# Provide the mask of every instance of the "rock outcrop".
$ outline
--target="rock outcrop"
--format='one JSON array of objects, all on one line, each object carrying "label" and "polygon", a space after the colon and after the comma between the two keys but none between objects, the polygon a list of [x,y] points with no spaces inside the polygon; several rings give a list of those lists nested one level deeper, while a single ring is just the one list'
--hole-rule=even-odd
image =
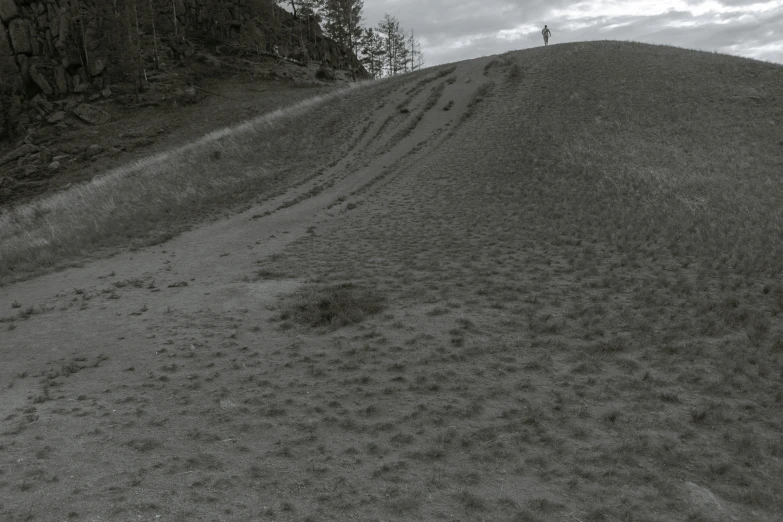
[{"label": "rock outcrop", "polygon": [[171,62],[192,53],[193,41],[215,47],[228,47],[250,53],[273,53],[300,62],[317,61],[328,62],[332,67],[364,71],[355,56],[324,36],[316,19],[302,16],[296,18],[272,0],[73,0],[0,0],[0,140],[8,136],[19,138],[24,125],[16,120],[14,107],[36,96],[58,99],[72,93],[100,92],[113,83],[136,81],[140,69],[149,70],[157,55]]},{"label": "rock outcrop", "polygon": [[73,109],[74,114],[86,122],[97,125],[110,121],[111,117],[109,114],[102,110],[89,104],[84,103],[79,105]]}]

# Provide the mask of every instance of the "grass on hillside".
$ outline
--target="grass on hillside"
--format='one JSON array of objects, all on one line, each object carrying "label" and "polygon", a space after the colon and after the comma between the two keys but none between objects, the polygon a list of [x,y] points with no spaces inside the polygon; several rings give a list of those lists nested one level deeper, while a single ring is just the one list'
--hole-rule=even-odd
[{"label": "grass on hillside", "polygon": [[139,246],[159,243],[172,237],[195,221],[251,201],[269,197],[312,176],[312,172],[322,167],[325,157],[339,154],[341,136],[350,129],[338,127],[348,97],[353,104],[360,103],[357,94],[390,81],[369,81],[306,100],[229,128],[220,129],[182,147],[121,167],[70,189],[0,213],[0,284],[94,255],[104,247],[108,252],[121,246]]},{"label": "grass on hillside", "polygon": [[[783,213],[779,207],[783,197],[783,141],[780,134],[783,118],[781,66],[711,53],[700,53],[661,46],[607,42],[598,54],[589,44],[572,44],[551,55],[552,75],[560,82],[556,90],[537,81],[531,92],[536,119],[544,123],[532,134],[521,136],[523,156],[537,167],[534,177],[563,191],[580,204],[567,209],[580,215],[580,220],[604,231],[604,238],[652,244],[716,268],[723,267],[752,275],[774,276],[783,272]],[[612,54],[623,52],[636,56],[612,62]],[[583,60],[579,69],[568,66],[576,60]],[[543,163],[547,154],[553,161]],[[533,183],[534,190],[544,185]]]},{"label": "grass on hillside", "polygon": [[[160,347],[148,372],[134,371],[112,393],[84,379],[97,396],[71,404],[55,371],[39,385],[39,401],[88,418],[93,453],[117,455],[124,474],[101,490],[91,487],[70,494],[90,512],[99,494],[111,499],[115,516],[135,516],[142,509],[174,518],[425,520],[634,522],[780,520],[783,513],[783,296],[775,204],[783,199],[777,129],[783,115],[771,99],[783,99],[780,67],[656,46],[598,42],[533,49],[499,58],[488,71],[453,108],[474,112],[434,153],[399,164],[381,189],[363,193],[354,211],[337,215],[322,232],[304,235],[264,263],[257,280],[291,279],[317,281],[284,301],[271,319],[280,326],[267,331],[255,315],[238,310],[169,317],[154,343],[170,336],[173,344]],[[14,490],[7,505],[22,518],[30,491],[49,491],[50,470],[68,469],[72,461],[44,461],[60,451],[55,440],[37,441],[34,436],[46,423],[25,420],[33,411],[9,420],[8,432],[14,438],[3,486]],[[10,326],[47,313],[24,302]],[[108,292],[147,285],[140,280],[110,285]],[[760,102],[735,93],[761,92]],[[24,446],[36,459],[17,460]]]},{"label": "grass on hillside", "polygon": [[[298,152],[300,159],[316,152],[308,141],[310,137],[296,132],[312,109],[348,92],[340,91],[330,95],[310,99],[230,128],[215,131],[188,145],[120,168],[68,190],[16,208],[0,216],[0,281],[41,267],[56,266],[63,260],[89,254],[103,246],[142,241],[160,242],[172,236],[190,218],[210,210],[233,206],[242,195],[260,195],[272,188],[278,175]],[[154,230],[152,240],[147,237]]]},{"label": "grass on hillside", "polygon": [[[398,176],[328,234],[301,239],[270,265],[305,278],[382,282],[378,288],[391,304],[384,313],[344,333],[353,344],[322,361],[301,352],[295,359],[318,376],[316,390],[334,400],[352,400],[354,409],[325,414],[318,427],[336,431],[335,439],[360,440],[339,472],[359,477],[338,491],[370,487],[368,502],[354,507],[370,518],[496,520],[669,521],[744,520],[777,521],[783,514],[783,289],[779,201],[783,201],[780,136],[783,69],[779,66],[664,47],[614,43],[559,46],[518,53],[487,68],[506,79],[475,95],[483,100],[473,115],[433,156],[405,166],[405,176]],[[387,210],[380,221],[370,208]]]}]

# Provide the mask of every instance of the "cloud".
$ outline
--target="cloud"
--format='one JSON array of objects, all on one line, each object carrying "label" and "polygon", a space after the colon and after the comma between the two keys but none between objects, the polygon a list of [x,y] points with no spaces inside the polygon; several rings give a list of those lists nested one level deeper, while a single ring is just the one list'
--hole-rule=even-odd
[{"label": "cloud", "polygon": [[547,23],[554,34],[550,43],[612,39],[638,41],[720,52],[783,63],[783,0],[480,0],[366,0],[365,9],[366,25],[373,26],[387,13],[397,16],[404,28],[413,29],[421,42],[427,64],[432,65],[530,47],[542,44],[540,30]]}]

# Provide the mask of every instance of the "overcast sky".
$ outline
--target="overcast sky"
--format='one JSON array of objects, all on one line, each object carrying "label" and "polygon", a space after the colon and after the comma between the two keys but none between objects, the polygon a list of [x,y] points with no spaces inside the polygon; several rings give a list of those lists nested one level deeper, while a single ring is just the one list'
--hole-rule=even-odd
[{"label": "overcast sky", "polygon": [[405,30],[414,29],[421,43],[427,66],[543,45],[541,30],[546,23],[552,32],[550,44],[594,40],[629,40],[731,54],[779,63],[783,63],[783,0],[470,0],[364,0],[365,26],[376,26],[386,13],[396,15]]}]

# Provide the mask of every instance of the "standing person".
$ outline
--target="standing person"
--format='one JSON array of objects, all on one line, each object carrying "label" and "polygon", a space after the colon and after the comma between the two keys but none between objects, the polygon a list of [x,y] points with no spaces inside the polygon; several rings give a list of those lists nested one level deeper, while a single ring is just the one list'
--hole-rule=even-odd
[{"label": "standing person", "polygon": [[551,35],[551,31],[548,28],[546,24],[544,28],[542,31],[543,39],[544,37],[545,46],[548,45],[548,40]]}]

